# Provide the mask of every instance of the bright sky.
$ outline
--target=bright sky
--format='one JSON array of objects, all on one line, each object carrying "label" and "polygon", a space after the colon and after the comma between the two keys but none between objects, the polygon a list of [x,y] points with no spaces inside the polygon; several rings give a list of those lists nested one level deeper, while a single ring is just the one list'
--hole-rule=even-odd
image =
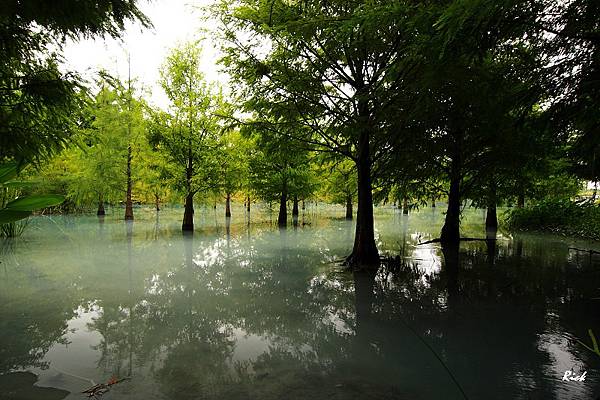
[{"label": "bright sky", "polygon": [[215,29],[215,24],[207,24],[202,20],[199,8],[210,4],[214,0],[155,0],[151,2],[140,0],[138,4],[143,12],[149,17],[154,25],[154,29],[144,29],[138,24],[129,23],[121,41],[110,39],[83,40],[73,43],[68,43],[63,50],[67,69],[79,72],[87,79],[92,79],[99,70],[104,69],[126,81],[128,75],[127,52],[131,54],[131,76],[151,92],[150,102],[165,109],[168,102],[158,83],[159,69],[171,48],[176,47],[178,43],[205,38],[203,42],[202,68],[207,80],[226,82],[226,76],[218,72],[220,68],[217,64],[218,54],[218,46],[211,38],[211,29]]}]

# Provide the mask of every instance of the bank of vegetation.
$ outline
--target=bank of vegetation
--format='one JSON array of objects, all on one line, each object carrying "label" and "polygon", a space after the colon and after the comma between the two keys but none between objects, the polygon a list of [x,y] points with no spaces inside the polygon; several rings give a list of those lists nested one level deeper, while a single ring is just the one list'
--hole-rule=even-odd
[{"label": "bank of vegetation", "polygon": [[566,199],[548,199],[533,203],[523,208],[512,209],[508,211],[506,221],[509,228],[517,230],[545,232],[594,240],[600,240],[600,206],[589,199],[577,201]]}]

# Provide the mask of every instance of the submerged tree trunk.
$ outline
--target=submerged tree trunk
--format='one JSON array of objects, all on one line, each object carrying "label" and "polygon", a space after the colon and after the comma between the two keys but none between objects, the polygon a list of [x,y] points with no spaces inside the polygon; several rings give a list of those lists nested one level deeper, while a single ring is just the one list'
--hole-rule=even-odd
[{"label": "submerged tree trunk", "polygon": [[373,205],[371,175],[371,164],[369,144],[369,132],[365,126],[359,136],[358,147],[357,167],[358,183],[358,196],[357,217],[355,237],[352,253],[347,260],[348,264],[357,266],[369,266],[377,268],[379,265],[379,254],[376,246],[374,233]]},{"label": "submerged tree trunk", "polygon": [[352,207],[353,209],[352,201],[352,197],[351,195],[347,195],[346,198],[346,213],[345,218],[348,220],[352,220],[353,218],[353,212]]},{"label": "submerged tree trunk", "polygon": [[227,217],[231,217],[231,212],[230,203],[231,195],[228,193],[227,192],[226,199],[225,216]]},{"label": "submerged tree trunk", "polygon": [[444,225],[441,232],[440,241],[443,243],[458,243],[460,240],[460,206],[461,202],[460,173],[460,160],[456,156],[452,161],[450,177],[450,188],[448,198],[448,206]]},{"label": "submerged tree trunk", "polygon": [[132,186],[131,171],[132,151],[131,144],[129,144],[128,148],[127,165],[126,169],[127,179],[127,187],[125,209],[125,220],[132,220],[134,219],[132,203]]},{"label": "submerged tree trunk", "polygon": [[408,215],[409,211],[408,206],[408,201],[406,197],[404,197],[403,202],[403,213],[404,215]]},{"label": "submerged tree trunk", "polygon": [[294,196],[293,201],[293,205],[292,216],[297,218],[299,214],[299,202],[297,196]]},{"label": "submerged tree trunk", "polygon": [[281,195],[279,212],[278,219],[278,226],[281,227],[286,227],[287,225],[287,187],[284,186],[284,188],[282,191]]},{"label": "submerged tree trunk", "polygon": [[185,201],[184,210],[184,215],[182,225],[182,231],[193,232],[194,228],[194,223],[193,216],[194,212],[193,201],[194,193],[192,190],[193,166],[193,162],[190,148],[188,159],[188,164],[186,170],[186,177],[187,193]]},{"label": "submerged tree trunk", "polygon": [[194,231],[194,226],[193,213],[194,215],[193,201],[194,193],[188,193],[185,200],[184,213],[182,228],[183,231]]},{"label": "submerged tree trunk", "polygon": [[497,216],[496,191],[496,183],[491,181],[489,190],[486,217],[485,225],[486,227],[486,231],[496,231],[498,226]]},{"label": "submerged tree trunk", "polygon": [[98,204],[97,215],[99,216],[103,216],[106,214],[105,211],[103,197],[101,193],[98,197]]}]

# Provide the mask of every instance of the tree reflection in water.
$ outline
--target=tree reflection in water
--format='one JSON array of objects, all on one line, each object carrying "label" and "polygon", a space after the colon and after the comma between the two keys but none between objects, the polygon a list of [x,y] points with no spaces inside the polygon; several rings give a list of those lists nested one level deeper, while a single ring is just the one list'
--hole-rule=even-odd
[{"label": "tree reflection in water", "polygon": [[[591,373],[585,386],[564,386],[560,380],[564,359],[592,366],[595,358],[564,338],[585,337],[588,327],[600,323],[592,305],[599,281],[597,266],[570,254],[567,245],[545,249],[545,242],[522,236],[508,242],[503,239],[463,243],[458,247],[430,248],[426,251],[415,246],[418,237],[405,227],[407,239],[398,245],[404,255],[396,265],[384,265],[376,272],[345,272],[325,262],[344,252],[333,239],[338,234],[343,240],[352,229],[352,222],[335,221],[330,228],[299,226],[288,231],[263,229],[250,231],[245,220],[240,226],[227,221],[216,237],[205,233],[182,237],[156,234],[154,223],[147,238],[127,224],[122,248],[115,244],[110,222],[105,222],[101,245],[110,250],[112,266],[103,258],[86,261],[72,274],[74,268],[37,280],[16,269],[7,269],[13,283],[3,285],[3,320],[3,332],[20,332],[21,338],[2,336],[2,372],[51,362],[43,357],[51,346],[63,336],[74,309],[83,304],[94,304],[94,316],[87,328],[101,336],[94,345],[100,355],[95,361],[104,375],[132,376],[132,380],[110,390],[113,398],[230,398],[234,399],[319,398],[429,398],[462,399],[461,386],[469,398],[489,398],[492,392],[503,398],[589,398],[598,382]],[[27,309],[30,322],[17,319]],[[60,282],[61,291],[48,290]],[[422,256],[429,250],[435,259]]]}]

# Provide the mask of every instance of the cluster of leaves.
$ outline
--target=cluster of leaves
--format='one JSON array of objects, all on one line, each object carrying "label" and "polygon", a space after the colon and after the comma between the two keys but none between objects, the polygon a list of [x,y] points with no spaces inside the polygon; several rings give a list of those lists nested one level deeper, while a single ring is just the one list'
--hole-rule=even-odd
[{"label": "cluster of leaves", "polygon": [[59,195],[40,195],[18,196],[18,189],[28,184],[27,183],[15,180],[18,172],[18,165],[14,162],[0,165],[0,226],[2,226],[2,235],[7,236],[15,236],[20,232],[15,223],[20,220],[28,217],[36,210],[58,205],[64,201],[63,197]]}]

